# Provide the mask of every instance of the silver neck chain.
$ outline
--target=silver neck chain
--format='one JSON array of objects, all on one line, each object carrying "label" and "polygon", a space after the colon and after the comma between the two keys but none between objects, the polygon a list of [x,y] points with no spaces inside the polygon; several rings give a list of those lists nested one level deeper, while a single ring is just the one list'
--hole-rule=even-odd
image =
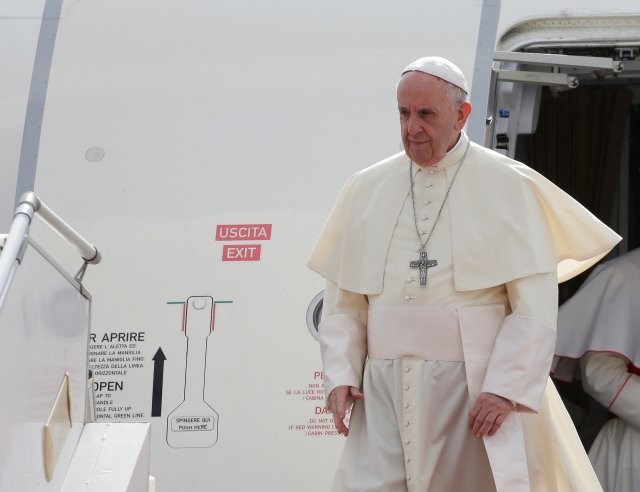
[{"label": "silver neck chain", "polygon": [[409,174],[411,186],[412,205],[415,228],[418,240],[421,246],[419,251],[424,251],[429,240],[433,233],[440,218],[448,197],[458,174],[467,155],[471,146],[469,143],[467,148],[456,170],[449,186],[447,190],[432,227],[425,241],[421,241],[421,235],[418,227],[415,200],[415,194],[414,190],[415,180],[415,175],[418,171],[414,174],[412,171],[413,161],[410,161],[409,170]]}]

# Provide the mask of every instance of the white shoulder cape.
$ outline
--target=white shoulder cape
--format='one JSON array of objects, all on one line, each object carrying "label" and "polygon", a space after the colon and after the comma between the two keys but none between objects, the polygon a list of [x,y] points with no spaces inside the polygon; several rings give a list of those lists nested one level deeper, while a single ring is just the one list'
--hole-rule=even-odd
[{"label": "white shoulder cape", "polygon": [[[487,288],[537,273],[547,273],[557,269],[560,283],[579,274],[601,259],[621,238],[575,200],[544,177],[527,166],[470,142],[463,132],[463,143],[443,158],[448,161],[460,161],[469,145],[471,146],[448,199],[451,227],[455,290],[466,291]],[[386,256],[399,214],[410,191],[408,156],[402,152],[357,173],[346,182],[310,255],[307,266],[343,289],[362,294],[379,294],[382,290]],[[446,170],[448,183],[452,179],[455,166],[448,166]]]},{"label": "white shoulder cape", "polygon": [[559,357],[579,358],[589,351],[602,351],[618,353],[633,363],[636,367],[640,367],[640,307],[638,303],[638,292],[640,288],[640,247],[626,254],[604,263],[596,268],[574,296],[559,308],[556,353]]}]

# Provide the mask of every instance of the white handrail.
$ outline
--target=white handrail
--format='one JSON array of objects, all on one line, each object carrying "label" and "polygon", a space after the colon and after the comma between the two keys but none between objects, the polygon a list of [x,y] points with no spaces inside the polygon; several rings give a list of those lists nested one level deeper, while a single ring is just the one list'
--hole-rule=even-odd
[{"label": "white handrail", "polygon": [[[77,248],[86,264],[96,264],[100,262],[101,255],[97,248],[87,241],[46,205],[40,199],[34,192],[26,192],[22,196],[15,211],[13,221],[8,235],[5,240],[0,256],[0,309],[3,303],[15,271],[21,260],[29,233],[31,221],[34,215],[38,215],[44,222],[68,242]],[[85,271],[82,267],[81,272]]]},{"label": "white handrail", "polygon": [[83,258],[87,263],[96,264],[100,262],[101,256],[97,248],[87,241],[52,210],[42,202],[40,200],[40,207],[36,209],[36,213],[43,221],[62,236],[66,240],[77,248]]}]

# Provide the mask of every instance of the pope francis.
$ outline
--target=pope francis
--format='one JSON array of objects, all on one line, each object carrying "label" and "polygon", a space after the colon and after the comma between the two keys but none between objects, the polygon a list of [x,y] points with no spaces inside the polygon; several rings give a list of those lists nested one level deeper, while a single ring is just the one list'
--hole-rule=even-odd
[{"label": "pope francis", "polygon": [[[600,491],[600,487],[569,418],[548,375],[554,351],[557,310],[557,284],[586,269],[601,258],[621,239],[578,203],[531,168],[470,142],[463,129],[471,110],[466,79],[458,67],[442,57],[424,57],[406,66],[396,87],[403,151],[353,175],[345,184],[311,253],[308,266],[328,280],[319,330],[328,406],[338,431],[348,437],[330,490],[337,492],[441,492]],[[344,421],[353,403],[349,424]]]}]

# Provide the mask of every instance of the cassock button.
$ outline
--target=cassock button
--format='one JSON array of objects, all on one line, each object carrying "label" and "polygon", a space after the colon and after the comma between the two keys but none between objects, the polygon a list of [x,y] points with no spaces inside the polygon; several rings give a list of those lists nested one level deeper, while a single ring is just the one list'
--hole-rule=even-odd
[{"label": "cassock button", "polygon": [[412,477],[411,476],[407,476],[407,482],[411,481],[412,479]]},{"label": "cassock button", "polygon": [[430,200],[426,200],[422,203],[424,203],[424,205],[428,205],[432,203],[431,202]]},{"label": "cassock button", "polygon": [[410,457],[409,456],[406,460],[407,463],[410,463],[412,461]]},{"label": "cassock button", "polygon": [[409,403],[405,403],[404,407],[405,409],[409,409],[410,406]]},{"label": "cassock button", "polygon": [[406,427],[408,427],[412,424],[411,423],[410,421],[406,421]]},{"label": "cassock button", "polygon": [[404,391],[409,391],[410,389],[410,385],[406,385],[404,389],[406,390]]},{"label": "cassock button", "polygon": [[411,368],[410,367],[406,367],[405,370],[406,373],[410,372]]},{"label": "cassock button", "polygon": [[429,188],[433,187],[433,184],[431,183],[426,183],[425,186],[425,188]]},{"label": "cassock button", "polygon": [[405,440],[405,443],[406,445],[410,445],[411,443],[410,439],[406,439],[408,440]]}]

